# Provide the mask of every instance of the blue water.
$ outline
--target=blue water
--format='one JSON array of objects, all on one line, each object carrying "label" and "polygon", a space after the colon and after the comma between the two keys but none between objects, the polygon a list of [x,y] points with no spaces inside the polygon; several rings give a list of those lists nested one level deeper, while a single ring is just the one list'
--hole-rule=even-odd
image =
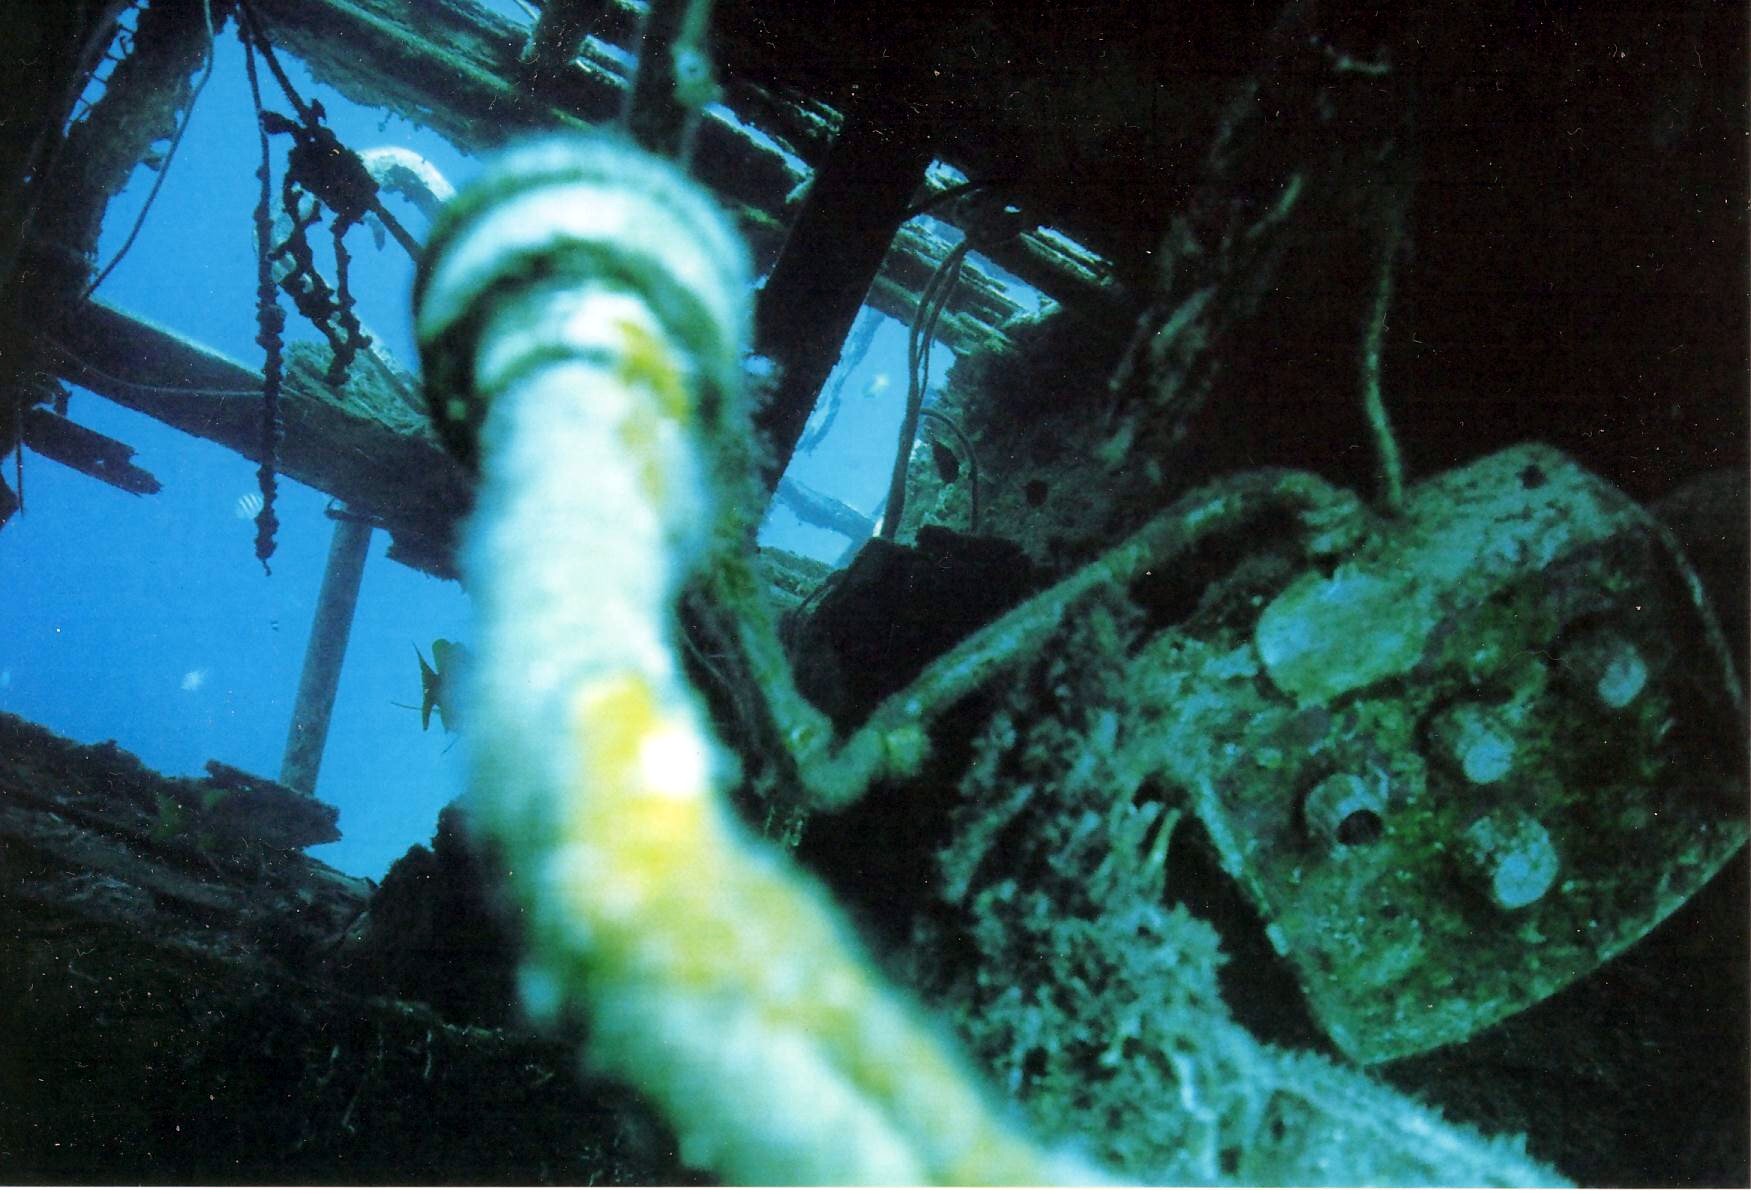
[{"label": "blue water", "polygon": [[[127,443],[164,488],[152,497],[131,496],[26,451],[23,482],[25,510],[0,531],[0,573],[8,592],[0,624],[0,707],[83,742],[111,739],[167,774],[199,774],[209,758],[264,776],[277,777],[332,525],[324,513],[327,496],[281,477],[278,545],[267,577],[254,557],[254,524],[237,512],[237,501],[257,488],[254,462],[76,388],[68,412],[74,421]],[[388,535],[375,533],[315,795],[340,808],[341,841],[310,852],[348,873],[377,877],[410,845],[430,839],[438,809],[464,791],[466,749],[438,727],[419,728],[420,684],[413,646],[470,637],[468,600],[458,584],[437,581],[385,558]],[[259,146],[240,44],[229,27],[217,39],[215,67],[134,245],[104,282],[97,296],[257,368],[252,223]],[[830,435],[793,463],[794,476],[867,514],[885,494],[905,386],[905,328],[886,319],[871,350],[847,380],[845,406]],[[414,264],[392,241],[379,250],[363,228],[348,237],[359,318],[401,364],[416,367],[408,300]],[[349,103],[282,54],[294,85],[306,99],[320,99],[341,141],[355,148],[400,144],[424,155],[458,187],[475,174],[480,163],[402,117]],[[761,540],[828,560],[839,559],[848,541],[776,507],[766,519]],[[141,167],[107,213],[98,260],[106,264],[125,240],[157,175]],[[425,231],[423,217],[395,196],[384,199],[417,238]],[[290,340],[319,338],[283,298]],[[275,204],[289,138],[273,138]],[[264,69],[264,100],[269,108],[287,108]],[[952,356],[938,346],[938,379]]]}]

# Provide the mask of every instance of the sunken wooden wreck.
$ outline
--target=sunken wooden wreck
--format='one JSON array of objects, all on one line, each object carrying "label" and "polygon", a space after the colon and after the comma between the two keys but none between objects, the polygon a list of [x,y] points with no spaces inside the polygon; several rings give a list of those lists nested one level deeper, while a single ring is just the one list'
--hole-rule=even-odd
[{"label": "sunken wooden wreck", "polygon": [[[1112,559],[1111,551],[1203,494],[1240,501],[1239,471],[1307,470],[1391,516],[1407,484],[1538,439],[1660,512],[1725,627],[1691,636],[1745,674],[1746,27],[1732,4],[1529,14],[1509,4],[1244,6],[718,3],[711,33],[722,93],[697,130],[690,164],[747,235],[761,276],[754,349],[771,363],[758,415],[769,495],[857,541],[875,520],[779,479],[865,306],[958,354],[943,397],[915,412],[879,536],[829,585],[825,566],[769,551],[764,562],[801,689],[844,726],[994,619]],[[1748,1179],[1744,850],[1682,908],[1577,983],[1472,1037],[1352,1078],[1183,792],[1139,787],[1098,845],[1053,826],[1077,821],[1067,752],[1100,738],[1099,708],[1124,684],[1119,643],[1173,626],[1226,628],[1289,579],[1289,559],[1236,533],[1203,542],[1115,597],[1066,604],[1020,665],[945,716],[946,750],[922,782],[805,826],[769,800],[784,775],[751,768],[749,818],[809,861],[1036,1114],[1068,1073],[1101,1093],[1051,1122],[1133,1139],[1114,1156],[1187,1181],[1314,1182],[1345,1149],[1380,1159],[1364,1176],[1394,1184],[1559,1173],[1585,1184],[1738,1185]],[[523,1030],[513,1012],[515,942],[454,813],[376,887],[303,856],[333,823],[296,792],[214,766],[206,782],[156,777],[112,745],[80,746],[0,715],[0,975],[10,1048],[0,1067],[0,1172],[21,1181],[694,1183],[665,1128],[629,1095],[578,1076],[569,1046]],[[683,7],[667,0],[545,0],[515,19],[462,0],[72,0],[0,14],[15,96],[0,147],[0,456],[45,455],[149,499],[157,484],[122,445],[66,417],[63,387],[74,384],[261,462],[264,388],[278,403],[271,467],[336,497],[351,518],[389,533],[398,562],[449,578],[470,481],[428,425],[411,367],[340,333],[242,363],[92,297],[96,236],[110,198],[177,131],[213,34],[243,28],[346,97],[400,113],[482,153],[523,131],[604,124],[625,110],[642,29]],[[1043,952],[1063,925],[1132,925],[1057,874],[1058,926],[978,921],[978,893],[1124,848],[1170,877],[1139,898],[1174,906],[1188,981],[1161,999],[1211,1029],[1172,1057],[1224,1066],[1299,1049],[1263,1111],[1183,1096],[1181,1068],[1083,1038],[1047,1052],[989,1009],[1044,974],[986,965],[991,936]],[[1386,1083],[1488,1133],[1522,1134],[1496,1169],[1456,1170],[1388,1129],[1403,1112]],[[699,678],[729,739],[756,752],[773,730],[736,698],[752,681],[733,670]],[[1059,794],[994,821],[974,799],[1005,767]],[[1123,1018],[1158,994],[1119,957],[1106,976],[1136,999],[1090,995],[1088,1013]],[[1707,749],[1709,774],[1743,783],[1742,721]],[[704,651],[730,636],[703,597],[688,608]],[[1003,721],[1046,728],[1010,756],[989,747]],[[0,478],[0,527],[17,508],[28,468]],[[1721,857],[1733,853],[1732,807],[1712,807]],[[1043,311],[1023,314],[1010,278],[1042,294]],[[98,70],[109,84],[95,104],[76,102]]]}]

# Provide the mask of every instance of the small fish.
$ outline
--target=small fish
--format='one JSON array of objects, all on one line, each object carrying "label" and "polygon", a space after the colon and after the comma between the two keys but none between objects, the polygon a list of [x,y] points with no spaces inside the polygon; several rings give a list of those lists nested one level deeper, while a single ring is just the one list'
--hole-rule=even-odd
[{"label": "small fish", "polygon": [[263,507],[263,500],[259,492],[252,491],[239,497],[235,503],[234,510],[237,518],[246,521],[254,519],[261,511]]},{"label": "small fish", "polygon": [[183,692],[195,692],[202,688],[209,674],[207,668],[189,670],[182,678],[180,686]]},{"label": "small fish", "polygon": [[432,643],[432,663],[414,646],[420,667],[422,692],[421,714],[422,731],[428,729],[432,713],[436,710],[441,725],[446,732],[453,731],[455,685],[458,676],[467,663],[467,651],[462,645],[440,638]]}]

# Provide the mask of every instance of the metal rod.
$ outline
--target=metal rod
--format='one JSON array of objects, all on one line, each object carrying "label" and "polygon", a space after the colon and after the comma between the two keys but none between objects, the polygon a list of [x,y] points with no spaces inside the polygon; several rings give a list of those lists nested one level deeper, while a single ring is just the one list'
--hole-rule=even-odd
[{"label": "metal rod", "polygon": [[301,792],[313,794],[327,735],[373,528],[367,523],[344,517],[336,521],[312,625],[278,782]]}]

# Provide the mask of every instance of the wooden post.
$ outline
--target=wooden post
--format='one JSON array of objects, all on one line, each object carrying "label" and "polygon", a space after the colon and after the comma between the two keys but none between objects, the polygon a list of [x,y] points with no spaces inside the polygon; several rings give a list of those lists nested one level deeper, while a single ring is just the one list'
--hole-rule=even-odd
[{"label": "wooden post", "polygon": [[310,634],[278,782],[305,794],[314,792],[373,528],[367,523],[345,515],[337,519]]},{"label": "wooden post", "polygon": [[851,112],[817,174],[778,259],[759,296],[756,311],[756,349],[779,363],[784,369],[778,392],[756,417],[772,448],[770,471],[765,480],[770,492],[785,468],[915,191],[921,185],[932,154],[920,124],[888,123],[859,108]]}]

